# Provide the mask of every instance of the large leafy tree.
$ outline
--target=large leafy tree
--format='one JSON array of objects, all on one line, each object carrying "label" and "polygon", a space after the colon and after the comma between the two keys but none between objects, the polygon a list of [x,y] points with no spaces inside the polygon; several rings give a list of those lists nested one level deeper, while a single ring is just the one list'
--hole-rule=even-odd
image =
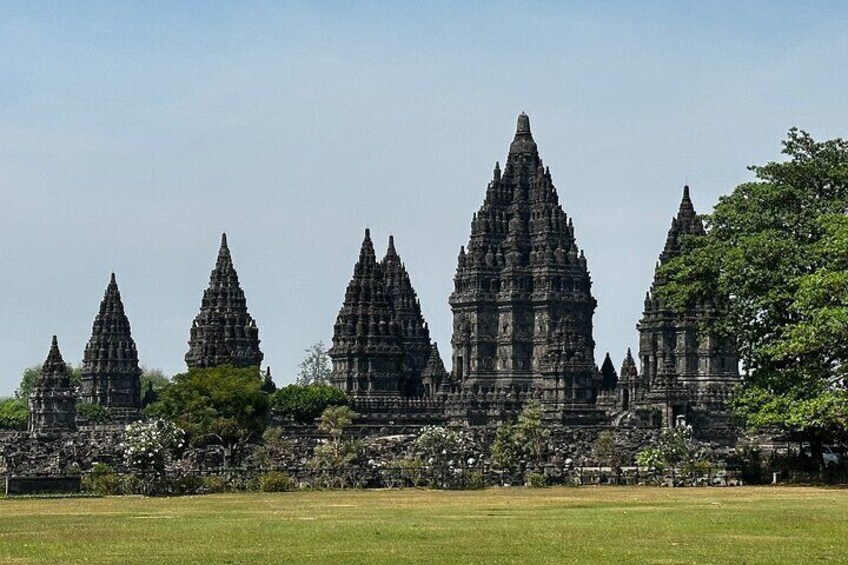
[{"label": "large leafy tree", "polygon": [[191,441],[196,444],[209,443],[220,443],[231,449],[253,437],[261,435],[267,426],[270,406],[268,395],[262,390],[263,382],[258,367],[246,368],[235,368],[228,366],[210,368],[192,368],[187,372],[174,376],[171,383],[163,387],[158,401],[148,407],[148,415],[167,418],[187,432]]},{"label": "large leafy tree", "polygon": [[684,252],[662,268],[670,283],[657,291],[678,308],[698,302],[716,301],[722,314],[714,320],[712,329],[734,338],[743,364],[744,384],[735,405],[751,426],[776,425],[801,434],[815,442],[848,434],[848,395],[845,390],[848,367],[848,219],[848,143],[840,138],[817,143],[808,133],[792,129],[783,145],[784,161],[751,167],[757,181],[741,184],[731,194],[721,198],[712,213],[704,218],[708,231],[707,236],[684,240]]}]

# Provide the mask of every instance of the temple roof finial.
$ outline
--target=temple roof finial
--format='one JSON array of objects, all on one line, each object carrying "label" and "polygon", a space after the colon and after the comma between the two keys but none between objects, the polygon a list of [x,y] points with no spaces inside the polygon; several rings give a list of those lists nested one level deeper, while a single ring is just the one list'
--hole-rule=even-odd
[{"label": "temple roof finial", "polygon": [[531,135],[529,116],[524,112],[523,112],[518,116],[516,135]]},{"label": "temple roof finial", "polygon": [[515,155],[524,153],[537,154],[537,147],[531,133],[529,117],[523,111],[518,118],[515,137],[510,146],[509,155]]}]

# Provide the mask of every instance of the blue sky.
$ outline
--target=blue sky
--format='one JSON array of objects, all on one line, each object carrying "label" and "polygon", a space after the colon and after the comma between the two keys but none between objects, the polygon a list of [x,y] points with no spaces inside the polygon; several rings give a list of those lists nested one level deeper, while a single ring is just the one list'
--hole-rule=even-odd
[{"label": "blue sky", "polygon": [[393,232],[444,356],[448,358],[451,316],[447,304],[459,246],[467,242],[471,217],[482,201],[493,163],[504,158],[520,111],[529,113],[535,137],[588,259],[599,304],[595,319],[598,362],[608,350],[618,365],[627,346],[634,347],[643,298],[684,182],[690,183],[697,211],[708,212],[719,196],[751,177],[746,166],[779,158],[780,143],[790,126],[802,127],[819,139],[848,135],[848,8],[841,2],[700,2],[346,3],[188,3],[0,2],[0,215],[0,395],[12,392],[24,367],[42,362],[55,332],[67,361],[79,362],[111,270],[116,272],[143,364],[172,373],[182,370],[189,328],[212,268],[221,231],[226,230],[250,309],[259,324],[263,350],[278,382],[292,381],[303,350],[316,340],[329,340],[365,227],[370,225],[380,253]]}]

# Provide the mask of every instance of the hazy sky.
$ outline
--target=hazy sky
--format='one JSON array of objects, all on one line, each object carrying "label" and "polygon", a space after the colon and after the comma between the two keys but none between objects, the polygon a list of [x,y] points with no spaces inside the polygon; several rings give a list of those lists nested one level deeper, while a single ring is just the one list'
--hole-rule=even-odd
[{"label": "hazy sky", "polygon": [[534,135],[588,260],[599,305],[594,319],[598,362],[608,350],[618,366],[627,346],[637,346],[636,321],[684,181],[690,184],[697,211],[708,212],[718,197],[751,176],[745,166],[779,158],[780,142],[794,125],[822,138],[848,135],[848,9],[843,2],[678,2],[336,3],[295,4],[238,2],[122,3],[0,1],[0,348],[0,395],[12,392],[24,367],[42,362],[55,332],[66,360],[78,364],[111,271],[115,270],[143,365],[173,373],[183,369],[189,329],[214,262],[221,232],[225,229],[251,312],[259,324],[265,360],[279,383],[294,380],[303,349],[319,339],[328,343],[365,227],[370,226],[380,256],[392,232],[444,357],[449,360],[451,316],[447,303],[460,245],[467,243],[472,215],[480,206],[495,160],[503,161],[520,111],[529,113]]}]

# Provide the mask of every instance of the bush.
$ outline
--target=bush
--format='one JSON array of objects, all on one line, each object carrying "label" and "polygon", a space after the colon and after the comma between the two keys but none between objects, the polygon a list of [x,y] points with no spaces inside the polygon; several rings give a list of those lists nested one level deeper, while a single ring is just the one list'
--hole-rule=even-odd
[{"label": "bush", "polygon": [[26,430],[28,418],[28,408],[26,399],[18,398],[7,398],[0,401],[0,429],[9,430]]},{"label": "bush", "polygon": [[293,384],[276,391],[271,398],[271,405],[276,412],[285,418],[304,424],[310,424],[323,413],[325,409],[331,406],[349,405],[349,400],[346,394],[340,390],[328,385],[299,385]]},{"label": "bush", "polygon": [[547,486],[547,479],[544,474],[535,472],[526,474],[525,482],[525,486],[533,488],[541,488]]},{"label": "bush", "polygon": [[106,423],[110,418],[110,412],[108,408],[101,405],[78,401],[75,406],[77,414],[86,420],[91,423]]},{"label": "bush", "polygon": [[101,463],[95,463],[90,472],[82,477],[82,490],[103,496],[110,495],[123,494],[123,485],[119,476],[115,474],[114,470],[111,466]]},{"label": "bush", "polygon": [[468,490],[480,490],[486,487],[485,478],[484,473],[478,470],[474,470],[467,473],[465,479],[464,488]]},{"label": "bush", "polygon": [[206,493],[215,493],[226,492],[227,486],[223,479],[214,475],[210,475],[208,476],[203,476],[201,480],[201,492]]},{"label": "bush", "polygon": [[287,473],[276,471],[271,471],[264,474],[261,478],[261,490],[264,492],[289,492],[297,489],[297,484]]}]

